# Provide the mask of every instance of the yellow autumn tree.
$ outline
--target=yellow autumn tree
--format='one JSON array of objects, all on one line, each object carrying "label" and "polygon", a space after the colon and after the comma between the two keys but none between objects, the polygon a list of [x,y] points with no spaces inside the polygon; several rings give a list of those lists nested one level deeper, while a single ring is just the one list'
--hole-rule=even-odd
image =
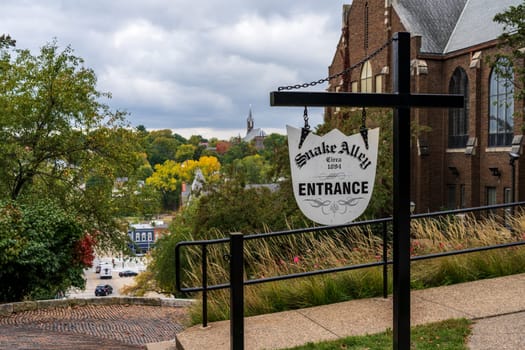
[{"label": "yellow autumn tree", "polygon": [[198,161],[188,160],[182,163],[181,166],[184,181],[192,181],[195,175],[196,170],[200,169],[207,183],[208,182],[216,182],[219,178],[219,171],[221,166],[219,161],[216,157],[212,156],[202,156]]},{"label": "yellow autumn tree", "polygon": [[210,156],[203,156],[198,161],[190,160],[179,163],[169,159],[162,164],[155,165],[153,174],[146,180],[146,184],[151,185],[162,193],[163,199],[163,203],[165,207],[177,207],[179,201],[182,183],[190,183],[194,178],[196,170],[200,169],[204,177],[206,182],[211,183],[217,181],[219,177],[220,163],[216,157]]}]

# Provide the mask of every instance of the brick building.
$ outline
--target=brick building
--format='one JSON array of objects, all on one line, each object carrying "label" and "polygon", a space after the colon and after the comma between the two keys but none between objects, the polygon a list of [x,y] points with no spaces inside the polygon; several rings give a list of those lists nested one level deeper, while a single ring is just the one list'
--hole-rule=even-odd
[{"label": "brick building", "polygon": [[[512,115],[523,110],[523,102],[514,98],[513,87],[493,69],[488,59],[498,53],[497,38],[502,32],[502,26],[493,22],[494,15],[519,4],[521,0],[354,0],[351,5],[344,5],[341,36],[328,74],[333,75],[361,62],[390,39],[395,32],[411,32],[411,92],[432,93],[460,93],[465,95],[465,107],[461,109],[412,109],[412,125],[429,126],[431,131],[419,133],[412,141],[412,169],[411,198],[416,204],[416,212],[422,212],[485,205],[512,201],[512,175],[511,156],[520,156],[523,121],[521,115]],[[390,65],[392,45],[350,72],[330,81],[328,91],[386,92],[391,90]],[[525,181],[525,169],[519,157],[513,162],[515,170],[515,201],[525,199],[525,187],[519,185]],[[343,118],[338,108],[326,108],[325,118]]]}]

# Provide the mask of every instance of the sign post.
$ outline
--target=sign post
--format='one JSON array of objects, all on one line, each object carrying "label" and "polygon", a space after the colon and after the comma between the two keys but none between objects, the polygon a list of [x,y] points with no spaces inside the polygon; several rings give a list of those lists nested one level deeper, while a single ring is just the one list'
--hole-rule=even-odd
[{"label": "sign post", "polygon": [[393,350],[401,350],[410,349],[410,107],[462,108],[464,103],[463,95],[410,94],[410,33],[402,32],[395,34],[393,38],[392,73],[392,84],[393,90],[391,94],[357,93],[301,92],[283,92],[279,91],[270,93],[270,102],[271,106],[362,107],[390,107],[394,109],[393,123],[394,143],[393,147],[394,155],[393,166],[394,170],[393,217],[393,328]]}]

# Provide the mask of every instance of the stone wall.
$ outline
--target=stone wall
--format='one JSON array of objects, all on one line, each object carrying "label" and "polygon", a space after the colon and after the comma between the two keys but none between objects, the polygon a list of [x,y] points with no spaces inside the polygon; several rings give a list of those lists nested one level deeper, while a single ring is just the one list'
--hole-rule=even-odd
[{"label": "stone wall", "polygon": [[9,316],[15,313],[53,308],[65,308],[77,306],[94,305],[140,305],[166,307],[182,307],[189,306],[195,300],[187,299],[159,298],[125,297],[103,297],[101,298],[64,299],[29,301],[1,304],[0,305],[0,317],[4,317]]}]

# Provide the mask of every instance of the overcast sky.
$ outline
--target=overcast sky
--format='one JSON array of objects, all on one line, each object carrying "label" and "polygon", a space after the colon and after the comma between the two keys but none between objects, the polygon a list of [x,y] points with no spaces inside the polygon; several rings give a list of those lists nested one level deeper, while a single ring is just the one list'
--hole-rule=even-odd
[{"label": "overcast sky", "polygon": [[[303,112],[301,108],[269,107],[269,92],[276,90],[278,86],[308,82],[325,78],[339,39],[341,26],[342,6],[351,0],[213,0],[201,1],[177,0],[2,0],[0,15],[0,33],[10,34],[17,42],[17,48],[29,49],[36,55],[40,47],[56,38],[60,47],[71,46],[77,56],[84,58],[86,66],[94,69],[98,79],[98,90],[112,92],[113,98],[108,103],[112,108],[130,112],[128,119],[133,126],[143,125],[148,129],[171,129],[186,137],[195,134],[226,139],[245,134],[246,119],[251,104],[256,126],[268,132],[284,132],[286,124],[301,126]],[[312,126],[322,122],[322,109],[310,109],[310,119]],[[313,90],[324,91],[327,83],[318,86]]]}]

